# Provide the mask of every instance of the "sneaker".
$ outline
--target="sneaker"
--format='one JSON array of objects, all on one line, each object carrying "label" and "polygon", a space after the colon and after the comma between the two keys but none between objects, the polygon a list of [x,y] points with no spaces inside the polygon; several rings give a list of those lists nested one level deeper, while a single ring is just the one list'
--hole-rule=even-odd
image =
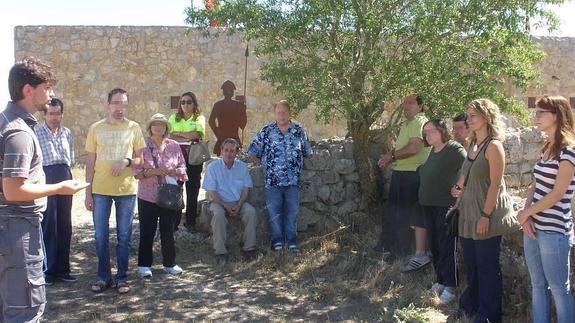
[{"label": "sneaker", "polygon": [[404,273],[414,271],[422,268],[431,263],[431,260],[429,256],[425,255],[421,256],[416,256],[412,257],[408,263],[408,264],[400,271]]},{"label": "sneaker", "polygon": [[296,245],[289,245],[288,248],[288,250],[294,254],[299,254],[300,250],[298,246]]},{"label": "sneaker", "polygon": [[139,271],[140,277],[145,278],[151,278],[152,276],[152,272],[150,267],[139,267]]},{"label": "sneaker", "polygon": [[174,275],[178,275],[182,273],[184,271],[177,265],[172,266],[174,267],[164,267],[164,271],[169,274]]},{"label": "sneaker", "polygon": [[450,303],[455,299],[456,295],[448,289],[446,289],[448,288],[444,289],[440,296],[440,297],[439,301],[440,305],[446,305]]},{"label": "sneaker", "polygon": [[439,283],[434,283],[430,289],[429,288],[429,293],[434,294],[441,295],[441,294],[445,288],[445,286]]},{"label": "sneaker", "polygon": [[73,276],[68,273],[57,277],[57,279],[66,282],[76,282],[77,280],[77,278]]},{"label": "sneaker", "polygon": [[277,252],[282,250],[283,248],[283,244],[281,242],[273,244],[272,249],[273,251]]},{"label": "sneaker", "polygon": [[55,283],[55,279],[54,276],[48,275],[46,275],[45,278],[45,285],[49,286],[54,284]]}]

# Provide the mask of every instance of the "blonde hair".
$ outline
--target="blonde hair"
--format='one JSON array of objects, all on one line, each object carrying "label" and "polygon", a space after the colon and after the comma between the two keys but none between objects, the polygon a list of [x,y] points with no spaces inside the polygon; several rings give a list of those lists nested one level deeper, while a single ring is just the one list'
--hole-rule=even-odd
[{"label": "blonde hair", "polygon": [[[503,129],[503,125],[499,108],[494,102],[489,99],[478,99],[471,101],[467,108],[472,108],[487,121],[488,136],[494,139],[498,140],[502,142],[505,140],[505,135]],[[476,136],[475,131],[471,131],[470,136],[470,142],[476,141]]]}]

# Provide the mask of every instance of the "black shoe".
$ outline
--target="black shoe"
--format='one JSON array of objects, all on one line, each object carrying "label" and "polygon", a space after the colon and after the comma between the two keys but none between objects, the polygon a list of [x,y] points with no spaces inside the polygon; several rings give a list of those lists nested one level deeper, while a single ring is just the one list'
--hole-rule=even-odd
[{"label": "black shoe", "polygon": [[218,265],[225,265],[228,261],[228,254],[218,254],[220,255],[216,255],[216,261]]},{"label": "black shoe", "polygon": [[252,261],[256,259],[257,257],[257,250],[251,250],[247,251],[242,251],[243,257],[245,261]]},{"label": "black shoe", "polygon": [[65,275],[58,276],[57,279],[66,282],[76,282],[77,280],[77,278],[69,274],[63,274]]},{"label": "black shoe", "polygon": [[46,275],[45,278],[45,285],[49,286],[54,284],[55,283],[55,279],[54,276],[48,275]]}]

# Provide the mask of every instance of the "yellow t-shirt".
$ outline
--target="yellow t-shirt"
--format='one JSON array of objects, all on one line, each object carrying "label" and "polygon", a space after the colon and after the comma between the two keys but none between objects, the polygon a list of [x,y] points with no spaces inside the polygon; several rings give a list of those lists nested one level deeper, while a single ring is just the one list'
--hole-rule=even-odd
[{"label": "yellow t-shirt", "polygon": [[127,120],[119,124],[108,124],[105,119],[93,124],[89,129],[85,146],[85,150],[89,153],[96,153],[96,158],[93,182],[92,183],[92,192],[96,194],[116,196],[132,195],[136,193],[137,185],[131,168],[127,167],[119,176],[112,176],[111,170],[117,161],[126,158],[132,158],[133,152],[145,148],[145,141],[139,124],[133,121]]},{"label": "yellow t-shirt", "polygon": [[[397,150],[401,149],[408,145],[410,138],[418,138],[423,140],[422,133],[423,126],[428,120],[423,113],[417,113],[412,120],[406,121],[400,129],[395,148]],[[404,159],[400,159],[395,162],[392,169],[396,171],[414,171],[426,161],[430,151],[430,147],[423,147],[418,153],[410,157]]]},{"label": "yellow t-shirt", "polygon": [[171,132],[185,132],[196,131],[201,133],[202,137],[205,137],[205,125],[206,123],[205,118],[202,114],[198,116],[197,120],[193,120],[193,115],[190,119],[186,120],[182,118],[180,121],[176,121],[176,114],[172,114],[169,118],[169,122],[171,126]]}]

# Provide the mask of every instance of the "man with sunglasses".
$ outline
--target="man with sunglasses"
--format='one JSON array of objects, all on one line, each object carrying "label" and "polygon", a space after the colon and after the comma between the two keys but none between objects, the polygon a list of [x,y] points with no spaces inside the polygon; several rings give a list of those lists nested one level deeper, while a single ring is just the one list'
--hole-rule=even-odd
[{"label": "man with sunglasses", "polygon": [[[43,214],[42,226],[46,257],[45,281],[47,285],[53,284],[56,279],[66,282],[74,282],[78,279],[71,275],[69,258],[72,229],[71,217],[72,203],[72,195],[55,195],[48,197],[47,209]],[[45,123],[36,128],[36,133],[42,152],[43,158],[42,162],[47,184],[52,184],[72,179],[71,168],[74,163],[74,144],[71,132],[68,128],[62,126],[62,121],[64,110],[64,102],[54,97],[44,111]]]}]

